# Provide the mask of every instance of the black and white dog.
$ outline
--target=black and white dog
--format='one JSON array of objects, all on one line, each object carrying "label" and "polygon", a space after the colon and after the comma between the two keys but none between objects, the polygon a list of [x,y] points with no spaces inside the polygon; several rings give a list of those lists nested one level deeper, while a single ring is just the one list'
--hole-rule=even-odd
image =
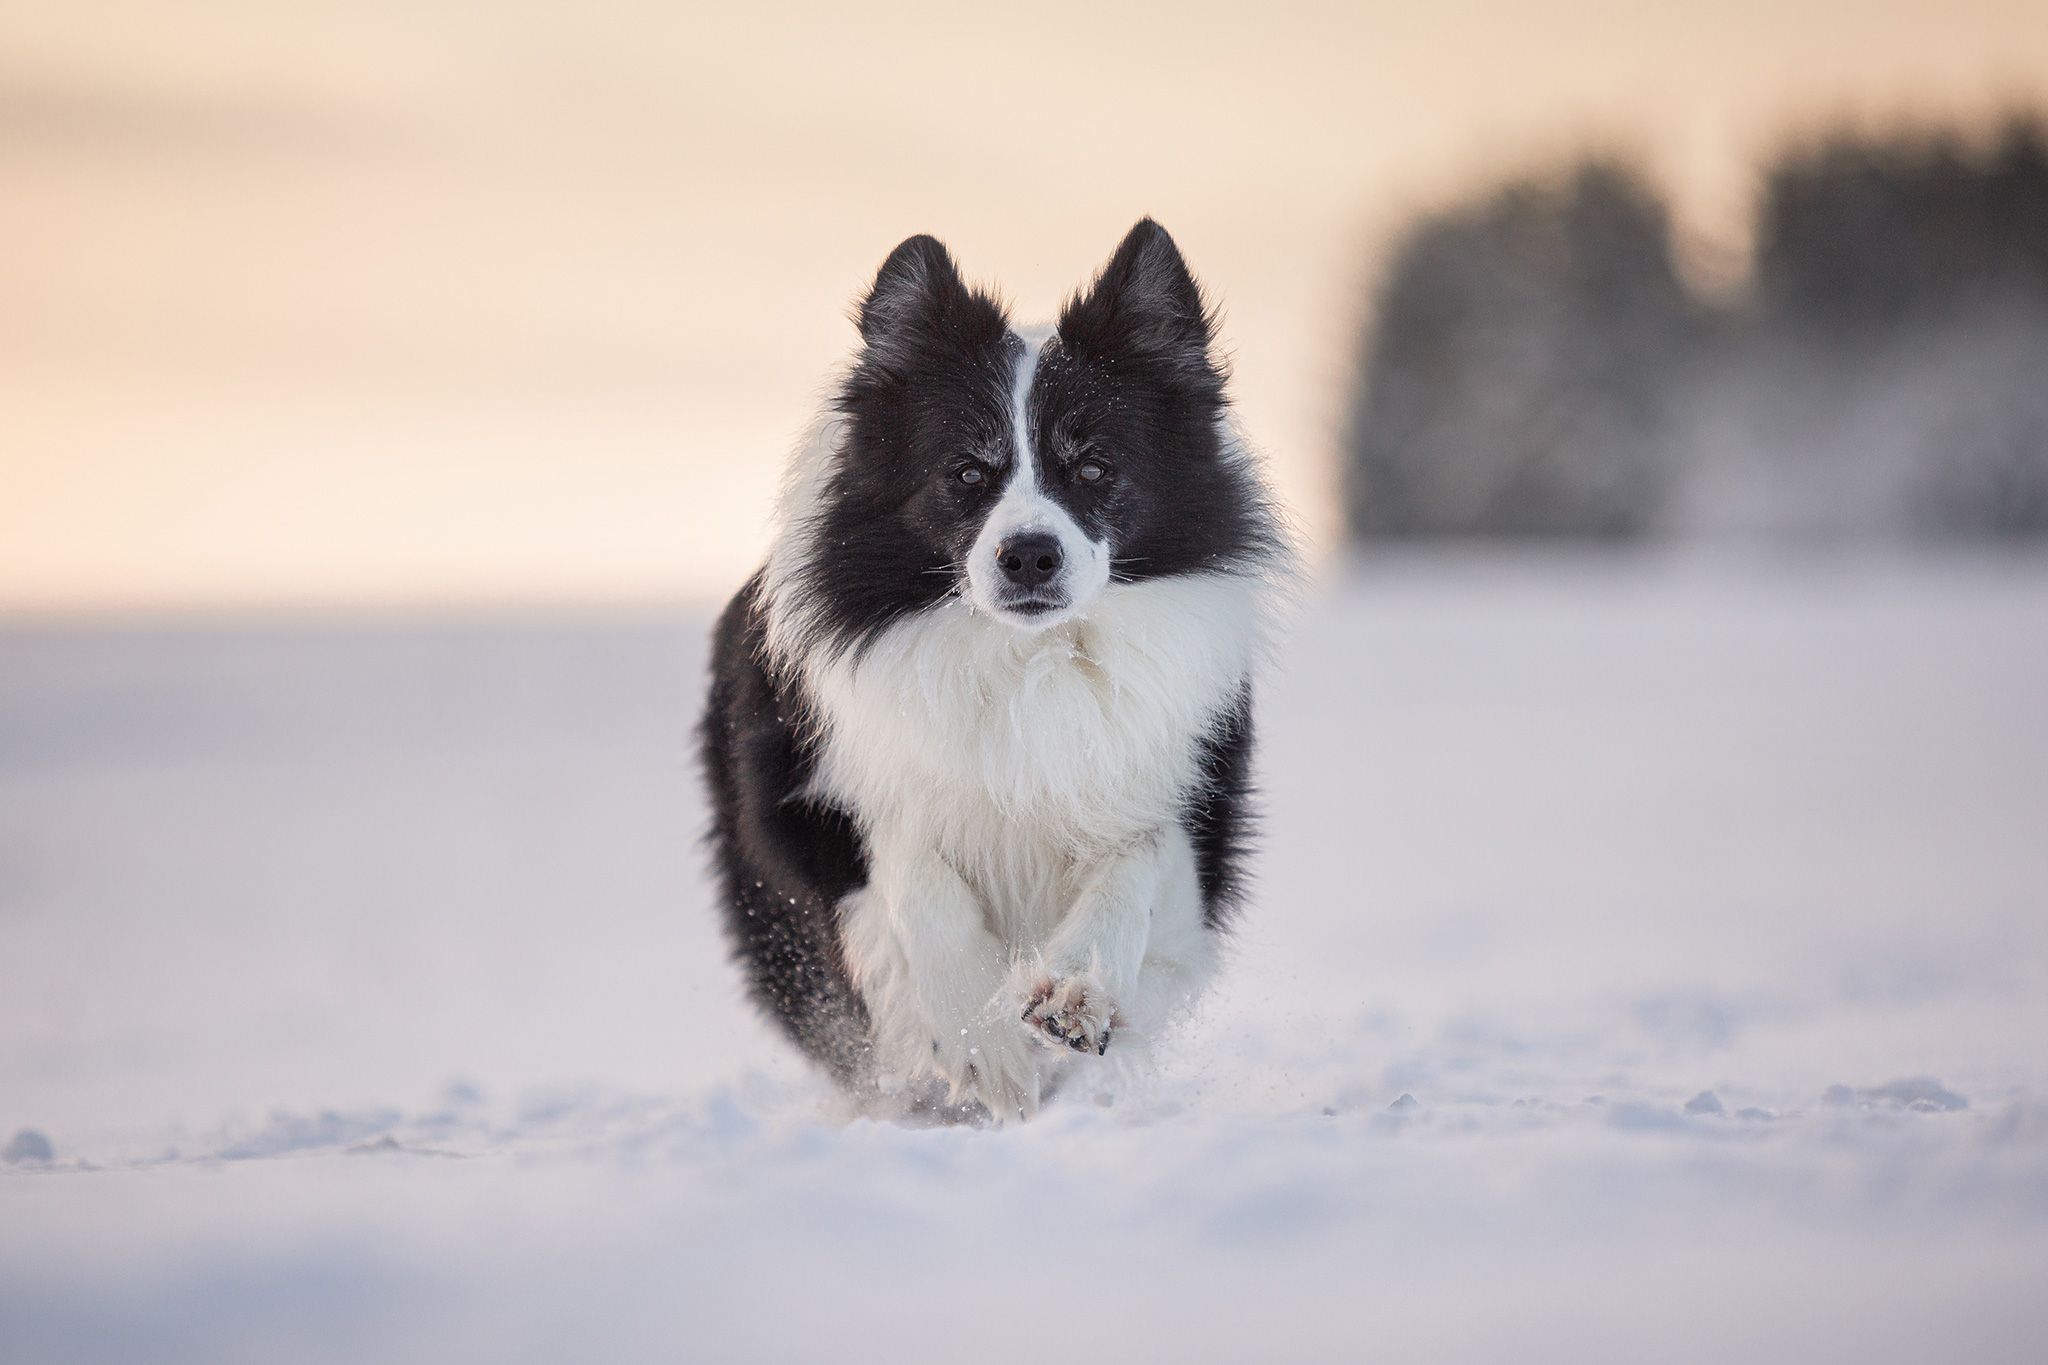
[{"label": "black and white dog", "polygon": [[958,1116],[1029,1117],[1070,1061],[1153,1036],[1205,983],[1238,891],[1246,836],[1252,670],[1290,551],[1257,469],[1234,431],[1204,299],[1169,235],[1148,218],[1130,232],[1099,276],[1045,329],[1014,329],[996,298],[965,285],[941,242],[914,236],[891,253],[857,312],[862,345],[785,487],[775,548],[717,625],[710,699],[701,734],[730,936],[758,1003],[853,1092],[904,1095]]}]

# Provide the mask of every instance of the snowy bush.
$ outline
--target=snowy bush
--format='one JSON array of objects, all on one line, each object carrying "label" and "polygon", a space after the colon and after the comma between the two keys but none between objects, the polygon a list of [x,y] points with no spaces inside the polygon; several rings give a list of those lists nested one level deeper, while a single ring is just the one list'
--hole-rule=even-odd
[{"label": "snowy bush", "polygon": [[1363,536],[1458,534],[1623,535],[1644,530],[1659,503],[1662,478],[1653,454],[1660,422],[1660,386],[1689,340],[1686,303],[1673,270],[1665,210],[1639,180],[1616,166],[1589,162],[1559,185],[1530,181],[1509,186],[1478,205],[1425,222],[1397,249],[1382,292],[1347,437],[1346,496],[1351,525]]}]

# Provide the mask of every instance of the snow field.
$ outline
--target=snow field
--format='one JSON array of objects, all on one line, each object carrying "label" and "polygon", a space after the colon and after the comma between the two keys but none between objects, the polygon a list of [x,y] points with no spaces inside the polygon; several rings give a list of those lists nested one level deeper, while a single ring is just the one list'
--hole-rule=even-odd
[{"label": "snow field", "polygon": [[2048,560],[1511,556],[1364,560],[1307,606],[1260,706],[1268,821],[1256,895],[1219,991],[1149,1068],[1109,1056],[1032,1125],[990,1132],[903,1129],[854,1118],[742,1007],[707,906],[689,742],[702,663],[701,618],[142,627],[19,624],[0,634],[0,1142],[20,1132],[0,1170],[0,1360],[1025,1360],[1050,1352],[1124,1358],[2030,1360],[2048,1327],[2048,1119],[2040,1043],[2048,1026]]}]

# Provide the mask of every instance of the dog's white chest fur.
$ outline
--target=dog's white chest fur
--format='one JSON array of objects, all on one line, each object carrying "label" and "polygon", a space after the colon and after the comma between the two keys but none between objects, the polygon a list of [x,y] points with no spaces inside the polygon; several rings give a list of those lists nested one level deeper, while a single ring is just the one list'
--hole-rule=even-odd
[{"label": "dog's white chest fur", "polygon": [[859,658],[843,657],[805,670],[813,698],[824,711],[819,769],[811,793],[848,808],[871,840],[909,840],[937,852],[976,890],[1013,951],[1043,940],[1076,892],[1073,869],[1174,824],[1198,776],[1201,741],[1238,694],[1250,667],[1260,584],[1220,573],[1113,587],[1083,616],[1033,634],[989,618],[957,600],[885,631]]}]

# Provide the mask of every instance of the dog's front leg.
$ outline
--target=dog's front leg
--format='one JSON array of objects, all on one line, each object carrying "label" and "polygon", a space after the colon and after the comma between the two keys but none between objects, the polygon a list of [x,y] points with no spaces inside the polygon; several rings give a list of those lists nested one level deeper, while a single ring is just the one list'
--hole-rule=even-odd
[{"label": "dog's front leg", "polygon": [[871,852],[869,884],[842,904],[842,930],[853,977],[869,1008],[878,1067],[903,1076],[936,1075],[947,1083],[952,1104],[975,1094],[998,1121],[1034,1115],[1039,1104],[1039,1080],[1027,1037],[1001,991],[1010,966],[1003,943],[990,931],[980,899],[938,852],[906,843],[892,847],[878,842]]},{"label": "dog's front leg", "polygon": [[1118,1004],[1134,992],[1146,952],[1161,871],[1162,837],[1150,834],[1107,855],[1088,871],[1083,889],[1037,962],[1022,965],[1013,989],[1021,998],[1023,1019],[1052,1041],[1078,1051],[1105,1053],[1119,1020]]}]

